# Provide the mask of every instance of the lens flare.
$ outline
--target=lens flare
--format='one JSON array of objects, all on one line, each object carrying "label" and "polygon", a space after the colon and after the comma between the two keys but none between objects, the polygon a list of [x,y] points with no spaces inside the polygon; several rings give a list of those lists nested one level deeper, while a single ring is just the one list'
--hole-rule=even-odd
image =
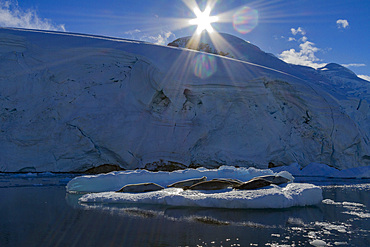
[{"label": "lens flare", "polygon": [[234,13],[233,18],[233,25],[234,29],[240,33],[244,34],[248,33],[254,29],[257,26],[258,22],[258,11],[247,6],[243,7]]},{"label": "lens flare", "polygon": [[217,16],[210,16],[211,8],[209,7],[206,8],[204,12],[201,12],[197,6],[193,11],[197,17],[197,18],[190,20],[189,19],[189,24],[192,25],[198,25],[197,32],[199,34],[204,30],[206,30],[211,33],[212,31],[213,33],[213,28],[211,25],[211,23],[219,21]]},{"label": "lens flare", "polygon": [[216,72],[217,68],[217,64],[214,56],[212,56],[205,54],[199,54],[194,60],[194,74],[198,77],[202,79],[207,78],[214,74]]}]

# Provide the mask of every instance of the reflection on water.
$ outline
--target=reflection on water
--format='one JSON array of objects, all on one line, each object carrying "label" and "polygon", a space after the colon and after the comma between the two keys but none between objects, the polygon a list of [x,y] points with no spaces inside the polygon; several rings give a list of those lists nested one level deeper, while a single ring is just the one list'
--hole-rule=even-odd
[{"label": "reflection on water", "polygon": [[50,175],[48,176],[20,177],[0,176],[0,246],[251,246],[310,246],[310,243],[315,244],[325,243],[332,246],[370,246],[370,200],[369,196],[370,184],[357,184],[365,181],[355,181],[348,185],[323,185],[324,202],[314,207],[302,207],[274,210],[242,210],[171,207],[152,205],[90,204],[78,204],[79,195],[66,194],[64,186],[71,177]]},{"label": "reflection on water", "polygon": [[80,206],[87,210],[98,210],[103,212],[107,212],[112,215],[132,217],[153,218],[164,218],[171,221],[176,221],[199,222],[212,225],[248,226],[262,228],[270,228],[283,227],[290,223],[292,218],[299,218],[302,223],[308,223],[315,220],[321,220],[323,217],[321,210],[317,207],[298,207],[289,209],[269,210],[255,209],[257,210],[229,209],[203,208],[185,207],[173,207],[153,205],[101,204],[82,204]]}]

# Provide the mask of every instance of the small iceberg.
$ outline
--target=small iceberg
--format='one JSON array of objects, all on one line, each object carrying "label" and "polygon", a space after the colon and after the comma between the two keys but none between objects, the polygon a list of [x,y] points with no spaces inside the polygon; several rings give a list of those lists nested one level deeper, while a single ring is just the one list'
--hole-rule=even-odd
[{"label": "small iceberg", "polygon": [[171,172],[152,172],[145,170],[139,170],[115,172],[104,174],[76,177],[67,184],[67,191],[70,193],[89,193],[82,196],[79,200],[80,203],[127,204],[146,204],[171,206],[244,209],[249,208],[285,208],[297,206],[305,206],[319,204],[322,200],[322,191],[320,187],[311,184],[303,183],[291,183],[280,185],[273,184],[259,189],[251,190],[237,190],[232,188],[215,191],[189,190],[184,190],[180,188],[166,188],[161,190],[142,193],[119,193],[115,192],[124,186],[130,184],[152,182],[164,187],[177,181],[195,178],[199,178],[204,176],[208,179],[225,178],[236,179],[242,181],[247,181],[258,176],[275,175],[281,176],[293,181],[293,176],[288,172],[284,171],[276,173],[270,170],[261,170],[253,168],[238,168],[227,166],[223,166],[217,169],[207,169],[203,168],[182,170]]},{"label": "small iceberg", "polygon": [[229,166],[222,166],[217,169],[208,169],[204,168],[179,170],[171,172],[167,172],[161,171],[157,172],[153,172],[145,170],[132,170],[113,172],[104,174],[80,176],[73,179],[68,183],[66,188],[68,193],[80,193],[99,192],[116,191],[128,184],[146,183],[148,182],[155,183],[164,187],[173,183],[183,180],[195,178],[200,178],[204,176],[209,180],[220,178],[236,179],[242,181],[247,181],[255,177],[269,175],[277,175],[285,177],[290,180],[294,180],[294,177],[288,172],[284,171],[276,173],[268,169],[265,170],[253,168],[237,168]]}]

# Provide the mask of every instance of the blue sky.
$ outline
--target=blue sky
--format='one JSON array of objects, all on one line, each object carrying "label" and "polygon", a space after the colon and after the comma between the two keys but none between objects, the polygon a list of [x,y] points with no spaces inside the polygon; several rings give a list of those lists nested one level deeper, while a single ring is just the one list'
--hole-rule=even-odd
[{"label": "blue sky", "polygon": [[[223,22],[211,24],[216,31],[231,34],[251,42],[259,47],[264,51],[275,55],[288,62],[316,67],[332,62],[344,65],[362,77],[370,80],[370,54],[369,50],[370,38],[370,1],[364,0],[258,0],[253,1],[239,0],[217,0],[210,15],[221,16]],[[187,7],[185,0],[106,0],[102,1],[92,0],[65,0],[61,1],[39,0],[0,0],[0,26],[7,27],[18,27],[55,30],[102,35],[149,41],[160,44],[166,44],[180,37],[192,35],[197,28],[194,26],[188,26],[188,19],[195,18],[193,11]],[[254,17],[242,12],[246,7],[258,14],[256,26],[248,32],[233,25],[233,16],[238,15],[242,17]],[[206,7],[207,0],[196,1],[202,10]]]}]

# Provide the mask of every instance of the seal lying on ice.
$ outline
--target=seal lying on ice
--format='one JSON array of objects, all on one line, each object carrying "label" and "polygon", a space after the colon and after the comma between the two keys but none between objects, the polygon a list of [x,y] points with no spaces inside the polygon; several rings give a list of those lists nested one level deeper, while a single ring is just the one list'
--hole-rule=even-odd
[{"label": "seal lying on ice", "polygon": [[260,188],[271,185],[271,182],[263,178],[259,177],[255,177],[248,181],[241,184],[241,185],[234,187],[235,188],[241,190],[251,190]]},{"label": "seal lying on ice", "polygon": [[193,190],[218,190],[225,189],[231,187],[233,187],[233,185],[231,182],[224,180],[209,180],[211,181],[206,181],[200,182],[189,187],[185,187],[184,190],[188,189]]},{"label": "seal lying on ice", "polygon": [[197,178],[184,180],[176,182],[167,186],[169,189],[169,187],[180,188],[189,187],[200,182],[206,181],[207,177],[203,176],[202,178]]},{"label": "seal lying on ice", "polygon": [[241,185],[243,182],[237,179],[225,178],[215,178],[210,181],[226,181],[232,184],[232,187],[235,187]]},{"label": "seal lying on ice", "polygon": [[271,175],[264,175],[266,176],[261,176],[253,178],[250,180],[241,184],[242,185],[236,186],[234,188],[242,190],[249,190],[256,189],[271,185],[271,184],[275,184],[278,185],[290,182],[291,180],[281,176]]},{"label": "seal lying on ice", "polygon": [[124,186],[119,190],[115,192],[120,192],[137,193],[148,192],[152,191],[156,191],[164,189],[164,187],[154,183],[142,183],[138,184],[129,184]]}]

